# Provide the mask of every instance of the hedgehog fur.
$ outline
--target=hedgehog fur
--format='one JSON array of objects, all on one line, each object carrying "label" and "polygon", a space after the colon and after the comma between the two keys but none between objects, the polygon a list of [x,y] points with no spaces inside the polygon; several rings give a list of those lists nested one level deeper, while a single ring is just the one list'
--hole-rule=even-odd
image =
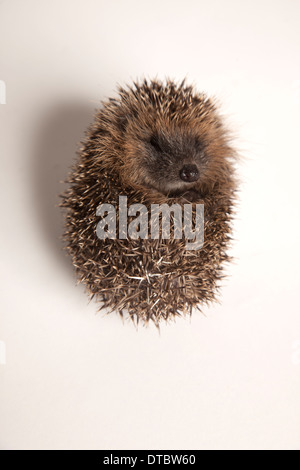
[{"label": "hedgehog fur", "polygon": [[[227,253],[231,237],[231,225],[237,185],[234,172],[236,153],[231,146],[229,135],[218,112],[215,102],[202,93],[198,93],[184,81],[179,84],[168,79],[164,82],[157,80],[137,82],[130,86],[118,88],[118,97],[102,102],[101,110],[97,110],[93,124],[89,128],[69,177],[69,188],[63,195],[62,205],[66,210],[66,224],[64,236],[66,247],[72,258],[79,280],[84,283],[90,295],[98,300],[101,308],[127,315],[134,321],[147,324],[151,319],[157,326],[160,321],[191,313],[196,306],[201,311],[201,306],[215,300],[223,274],[224,263],[230,259]],[[96,211],[100,204],[108,203],[117,206],[119,195],[127,195],[129,205],[142,202],[147,208],[153,203],[193,203],[204,203],[204,246],[199,250],[185,250],[185,239],[129,239],[99,239],[96,234],[96,228],[99,221]]]}]

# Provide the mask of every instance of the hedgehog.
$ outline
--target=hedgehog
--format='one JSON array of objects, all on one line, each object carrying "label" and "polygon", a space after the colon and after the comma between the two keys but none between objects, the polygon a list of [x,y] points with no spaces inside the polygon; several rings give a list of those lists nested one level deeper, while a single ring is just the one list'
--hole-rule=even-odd
[{"label": "hedgehog", "polygon": [[[65,246],[72,259],[79,281],[84,284],[90,297],[97,299],[99,310],[114,311],[138,323],[148,324],[152,320],[158,327],[161,322],[192,314],[194,308],[202,311],[205,305],[217,300],[225,265],[231,259],[227,252],[231,241],[232,223],[237,187],[235,172],[236,152],[231,144],[231,138],[218,110],[215,100],[196,90],[184,80],[178,83],[168,78],[164,81],[144,79],[125,86],[118,86],[118,95],[101,102],[101,108],[96,110],[94,120],[88,129],[68,178],[68,189],[62,196],[61,206],[65,209]],[[196,207],[203,206],[203,243],[199,249],[186,249],[186,236],[163,238],[161,226],[156,239],[150,236],[138,237],[120,236],[120,214],[116,213],[115,225],[119,226],[119,233],[101,238],[96,234],[100,221],[98,207],[117,207],[120,195],[125,196],[128,206],[138,204],[150,210],[150,205],[175,204],[183,208],[188,204],[192,206],[192,219],[195,223]],[[169,226],[174,229],[174,213]]]}]

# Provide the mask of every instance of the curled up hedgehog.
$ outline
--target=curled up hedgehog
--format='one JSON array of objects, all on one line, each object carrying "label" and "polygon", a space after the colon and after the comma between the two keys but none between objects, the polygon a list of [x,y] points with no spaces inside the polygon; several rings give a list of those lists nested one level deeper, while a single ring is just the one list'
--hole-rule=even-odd
[{"label": "curled up hedgehog", "polygon": [[[184,82],[177,84],[169,79],[165,82],[144,80],[129,87],[118,89],[119,95],[104,102],[89,129],[69,178],[69,188],[63,196],[62,206],[66,209],[66,225],[64,238],[80,281],[84,283],[90,295],[100,301],[100,308],[129,316],[133,321],[147,323],[152,320],[157,326],[162,319],[168,320],[181,315],[192,313],[192,309],[215,300],[222,274],[223,264],[230,259],[227,252],[230,241],[231,223],[236,190],[234,171],[236,154],[230,143],[228,135],[213,101]],[[192,244],[188,231],[176,232],[175,228],[185,228],[185,208],[190,218],[190,225],[203,230],[193,232],[201,243]],[[163,224],[161,208],[174,205],[174,211],[169,209],[169,228]],[[154,211],[156,215],[155,224],[152,218]]]}]

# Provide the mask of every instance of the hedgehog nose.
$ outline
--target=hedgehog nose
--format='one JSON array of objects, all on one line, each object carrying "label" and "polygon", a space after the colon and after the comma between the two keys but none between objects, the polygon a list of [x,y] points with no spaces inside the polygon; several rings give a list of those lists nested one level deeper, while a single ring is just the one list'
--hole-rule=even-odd
[{"label": "hedgehog nose", "polygon": [[188,182],[194,182],[198,180],[199,176],[199,172],[197,166],[193,164],[187,164],[189,165],[184,165],[180,172],[180,177],[183,181]]}]

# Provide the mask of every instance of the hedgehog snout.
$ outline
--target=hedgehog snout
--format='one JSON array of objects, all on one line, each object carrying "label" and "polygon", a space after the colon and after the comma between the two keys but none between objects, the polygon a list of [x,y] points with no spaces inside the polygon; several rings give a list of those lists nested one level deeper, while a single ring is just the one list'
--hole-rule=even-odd
[{"label": "hedgehog snout", "polygon": [[189,165],[184,165],[180,171],[180,179],[186,182],[194,182],[198,180],[200,175],[199,176],[199,171],[196,165],[194,164],[187,164]]}]

